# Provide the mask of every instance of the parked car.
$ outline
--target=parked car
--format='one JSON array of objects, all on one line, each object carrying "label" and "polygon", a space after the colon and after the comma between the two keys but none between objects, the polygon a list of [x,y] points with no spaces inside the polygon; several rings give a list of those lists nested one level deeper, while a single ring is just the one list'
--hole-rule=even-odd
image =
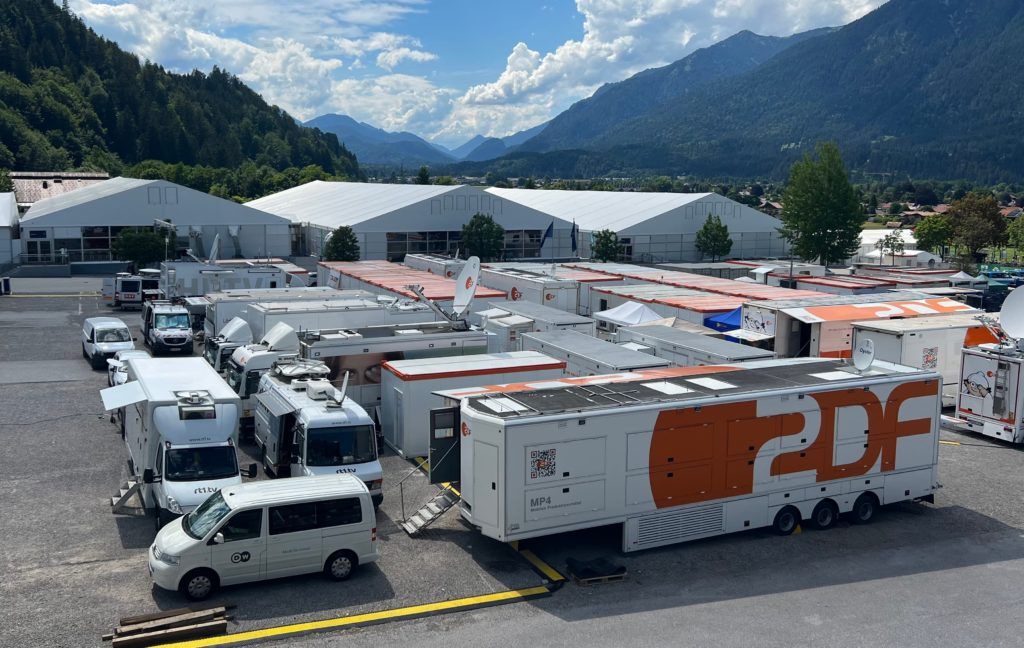
[{"label": "parked car", "polygon": [[89,360],[94,369],[104,368],[107,359],[111,358],[119,351],[135,349],[134,339],[129,328],[122,320],[112,317],[93,317],[85,320],[82,330],[81,344],[83,357]]},{"label": "parked car", "polygon": [[131,349],[117,352],[112,359],[107,359],[108,369],[108,386],[114,386],[124,384],[127,380],[127,370],[123,363],[126,358],[150,358],[151,356],[147,351],[138,349]]}]

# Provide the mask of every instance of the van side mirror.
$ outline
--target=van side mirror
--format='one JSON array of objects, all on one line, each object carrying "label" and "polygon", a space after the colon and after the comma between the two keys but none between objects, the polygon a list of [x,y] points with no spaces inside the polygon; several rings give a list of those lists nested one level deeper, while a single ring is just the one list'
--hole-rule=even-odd
[{"label": "van side mirror", "polygon": [[213,544],[224,544],[225,540],[223,533],[219,532],[214,535],[212,539]]},{"label": "van side mirror", "polygon": [[258,470],[257,463],[251,463],[248,468],[247,473],[248,478],[255,478],[258,474]]},{"label": "van side mirror", "polygon": [[292,454],[290,458],[290,463],[295,464],[301,463],[301,460],[298,454]]},{"label": "van side mirror", "polygon": [[143,482],[147,484],[154,483],[155,479],[154,473],[152,469],[145,469],[143,472]]}]

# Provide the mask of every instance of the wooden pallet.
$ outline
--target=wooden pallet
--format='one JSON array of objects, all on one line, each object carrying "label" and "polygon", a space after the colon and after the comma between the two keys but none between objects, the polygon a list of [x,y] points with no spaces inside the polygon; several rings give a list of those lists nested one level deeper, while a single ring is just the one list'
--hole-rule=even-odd
[{"label": "wooden pallet", "polygon": [[111,641],[113,648],[141,648],[171,641],[203,637],[224,633],[231,618],[225,613],[235,605],[227,604],[203,608],[199,607],[190,607],[120,618],[117,628],[111,633],[102,636],[103,641]]},{"label": "wooden pallet", "polygon": [[585,586],[606,583],[619,582],[625,580],[627,574],[624,572],[622,573],[603,576],[596,576],[582,578],[570,573],[571,578],[575,585]]},{"label": "wooden pallet", "polygon": [[626,568],[620,565],[616,565],[603,558],[586,561],[569,558],[567,564],[569,576],[575,584],[582,586],[622,581],[626,578],[627,572]]}]

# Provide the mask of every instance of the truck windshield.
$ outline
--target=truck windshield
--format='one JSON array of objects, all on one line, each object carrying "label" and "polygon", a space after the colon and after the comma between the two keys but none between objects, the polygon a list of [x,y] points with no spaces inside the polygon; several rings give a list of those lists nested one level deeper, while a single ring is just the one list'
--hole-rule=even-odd
[{"label": "truck windshield", "polygon": [[174,448],[166,450],[164,479],[171,481],[189,481],[223,479],[239,475],[234,446],[208,446],[208,447]]},{"label": "truck windshield", "polygon": [[216,364],[218,349],[211,338],[207,338],[204,343],[204,357],[208,363],[215,367],[218,365]]},{"label": "truck windshield", "polygon": [[120,292],[135,293],[139,292],[140,286],[140,282],[136,280],[129,280],[120,282]]},{"label": "truck windshield", "polygon": [[186,532],[195,539],[201,539],[221,521],[232,510],[224,500],[221,492],[218,491],[208,498],[193,511],[185,516],[183,527]]},{"label": "truck windshield", "polygon": [[155,317],[155,327],[159,329],[182,328],[190,328],[190,320],[187,313],[178,313],[176,314],[157,314]]},{"label": "truck windshield", "polygon": [[245,373],[244,368],[238,365],[234,360],[229,361],[226,376],[226,381],[228,385],[234,393],[239,393],[239,389],[243,382]]},{"label": "truck windshield", "polygon": [[126,342],[131,340],[130,331],[126,328],[117,328],[115,329],[101,329],[96,332],[96,342],[101,343]]},{"label": "truck windshield", "polygon": [[374,428],[368,425],[355,426],[312,428],[307,431],[307,466],[329,466],[365,463],[376,459]]}]

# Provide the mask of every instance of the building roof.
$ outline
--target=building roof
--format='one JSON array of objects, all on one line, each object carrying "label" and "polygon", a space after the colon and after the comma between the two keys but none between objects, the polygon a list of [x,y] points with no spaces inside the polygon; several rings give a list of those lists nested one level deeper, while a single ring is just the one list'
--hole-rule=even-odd
[{"label": "building roof", "polygon": [[605,229],[620,231],[638,224],[657,216],[715,194],[705,193],[608,192],[594,191],[508,189],[491,187],[485,191],[567,221],[575,221],[581,230],[594,231]]},{"label": "building roof", "polygon": [[[427,299],[438,301],[452,301],[458,291],[455,280],[425,271],[418,270],[399,264],[381,260],[365,260],[353,262],[340,262],[322,261],[319,265],[329,271],[334,271],[356,280],[376,287],[391,293],[416,300],[417,296],[408,286],[419,285]],[[506,292],[486,287],[478,283],[474,297],[481,299],[506,298]]]},{"label": "building roof", "polygon": [[382,369],[390,372],[404,381],[428,380],[440,378],[451,378],[548,370],[563,370],[567,367],[565,361],[555,359],[536,351],[516,351],[507,353],[489,354],[479,354],[387,361],[382,363]]},{"label": "building roof", "polygon": [[308,222],[327,227],[351,226],[458,189],[465,185],[408,185],[323,181],[317,180],[245,203],[248,206],[282,216],[296,222]]},{"label": "building roof", "polygon": [[24,224],[40,227],[58,225],[151,225],[154,218],[172,218],[179,229],[193,225],[207,225],[288,224],[283,218],[163,180],[116,177],[39,201],[32,206],[22,219]]},{"label": "building roof", "polygon": [[110,176],[104,172],[11,172],[10,176],[13,182],[18,205],[27,207],[39,201],[106,181]]}]

